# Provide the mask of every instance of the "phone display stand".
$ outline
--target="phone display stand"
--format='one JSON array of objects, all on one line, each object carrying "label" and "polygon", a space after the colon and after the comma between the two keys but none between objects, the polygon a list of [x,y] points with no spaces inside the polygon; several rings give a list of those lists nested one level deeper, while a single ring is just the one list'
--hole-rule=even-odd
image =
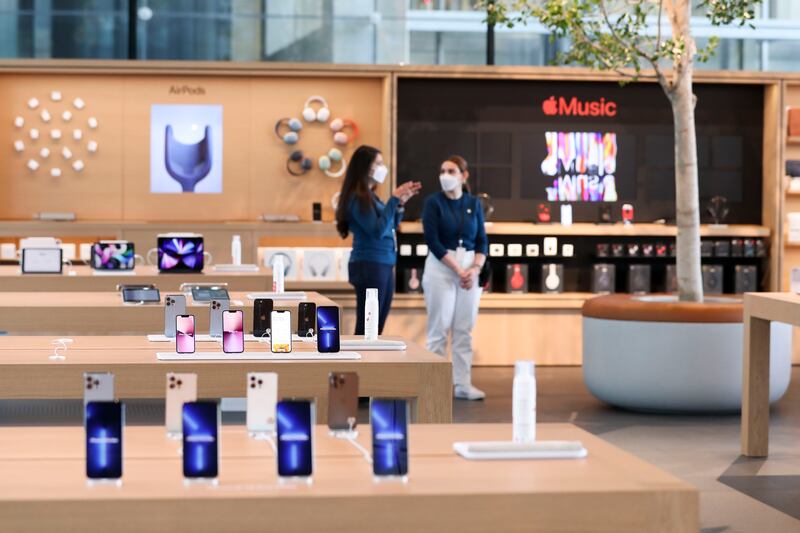
[{"label": "phone display stand", "polygon": [[307,300],[307,293],[304,291],[286,291],[281,293],[275,292],[264,292],[248,293],[247,298],[251,300],[260,299],[287,300]]},{"label": "phone display stand", "polygon": [[[183,436],[182,432],[178,431],[166,431],[166,435],[169,440],[181,440]],[[182,455],[182,448],[178,448],[179,455]]]},{"label": "phone display stand", "polygon": [[584,458],[589,454],[580,441],[537,441],[526,443],[507,441],[488,441],[484,442],[454,442],[453,447],[454,451],[466,459],[477,460],[562,459],[575,459]]},{"label": "phone display stand", "polygon": [[248,436],[254,440],[273,441],[274,431],[264,430],[257,431],[248,431]]},{"label": "phone display stand", "polygon": [[218,486],[219,482],[218,478],[188,478],[184,477],[183,481],[184,487],[199,486]]},{"label": "phone display stand", "polygon": [[342,339],[340,342],[340,347],[352,350],[379,351],[407,351],[407,346],[405,342],[400,340],[381,340],[381,339],[370,341],[363,339]]},{"label": "phone display stand", "polygon": [[353,417],[349,417],[347,421],[350,429],[329,429],[329,435],[335,438],[349,440],[355,440],[358,436],[358,432],[355,428],[356,423],[356,419]]},{"label": "phone display stand", "polygon": [[[244,341],[253,341],[262,343],[267,344],[271,344],[271,340],[269,336],[257,337],[250,334],[245,334]],[[306,343],[316,343],[316,336],[310,337],[302,337],[296,334],[293,334],[292,337],[293,342]]]},{"label": "phone display stand", "polygon": [[408,475],[398,476],[393,476],[395,475],[387,476],[379,476],[373,475],[373,482],[376,484],[393,483],[408,484]]},{"label": "phone display stand", "polygon": [[280,476],[278,478],[278,485],[313,485],[313,476],[292,476],[288,477]]},{"label": "phone display stand", "polygon": [[87,478],[86,483],[87,487],[110,487],[121,488],[123,483],[121,478],[103,478],[101,479]]},{"label": "phone display stand", "polygon": [[68,349],[68,345],[75,341],[70,338],[61,338],[52,340],[51,343],[53,346],[53,353],[47,358],[54,361],[59,361],[66,360],[66,353]]},{"label": "phone display stand", "polygon": [[359,360],[362,358],[361,354],[354,352],[321,353],[314,351],[296,351],[288,353],[253,352],[235,353],[213,352],[198,352],[187,354],[182,354],[175,352],[156,352],[157,360],[179,361],[222,360],[230,361],[243,360],[295,361],[302,360]]}]

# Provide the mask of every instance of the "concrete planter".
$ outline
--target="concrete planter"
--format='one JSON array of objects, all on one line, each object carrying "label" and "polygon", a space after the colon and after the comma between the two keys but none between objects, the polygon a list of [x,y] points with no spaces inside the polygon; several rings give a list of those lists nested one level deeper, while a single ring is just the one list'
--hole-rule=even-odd
[{"label": "concrete planter", "polygon": [[[672,297],[640,297],[629,295],[602,296],[586,302],[583,313],[583,369],[586,386],[598,399],[615,406],[636,410],[684,412],[704,412],[737,411],[741,408],[743,335],[741,300],[730,298],[711,299],[705,304],[679,303]],[[788,389],[791,367],[791,326],[773,322],[771,332],[770,403],[779,400]]]}]

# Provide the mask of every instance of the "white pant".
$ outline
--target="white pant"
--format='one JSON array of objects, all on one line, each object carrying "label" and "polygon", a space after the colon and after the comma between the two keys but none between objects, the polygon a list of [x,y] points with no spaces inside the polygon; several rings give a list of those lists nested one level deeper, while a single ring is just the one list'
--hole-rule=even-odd
[{"label": "white pant", "polygon": [[[436,258],[433,254],[429,254],[426,259],[422,282],[428,316],[426,349],[446,358],[447,340],[452,330],[452,349],[453,381],[454,385],[471,385],[471,368],[473,356],[472,341],[472,332],[478,314],[479,302],[482,291],[475,278],[473,288],[467,290],[460,288],[458,275]],[[463,260],[462,268],[470,267],[474,259],[474,252],[467,251]],[[455,251],[450,254],[455,258]]]}]

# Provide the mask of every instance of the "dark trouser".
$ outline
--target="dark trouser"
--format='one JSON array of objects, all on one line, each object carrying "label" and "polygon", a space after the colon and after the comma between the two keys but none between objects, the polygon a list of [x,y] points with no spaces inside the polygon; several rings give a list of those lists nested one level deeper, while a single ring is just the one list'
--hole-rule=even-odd
[{"label": "dark trouser", "polygon": [[349,280],[355,289],[357,301],[357,316],[355,330],[355,335],[363,335],[364,331],[366,291],[367,288],[377,288],[379,301],[379,333],[382,334],[391,306],[395,286],[394,267],[386,264],[367,261],[349,262]]}]

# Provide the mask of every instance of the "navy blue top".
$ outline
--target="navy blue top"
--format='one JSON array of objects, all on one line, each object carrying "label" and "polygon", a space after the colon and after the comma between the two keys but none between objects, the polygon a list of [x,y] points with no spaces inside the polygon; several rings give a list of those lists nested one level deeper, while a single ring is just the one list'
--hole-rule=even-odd
[{"label": "navy blue top", "polygon": [[488,254],[488,241],[485,229],[483,211],[479,201],[476,197],[466,192],[457,200],[450,199],[441,191],[426,198],[422,216],[424,236],[430,251],[440,260],[445,256],[448,250],[456,250],[461,239],[461,245],[467,250],[473,250],[477,253]]},{"label": "navy blue top", "polygon": [[350,230],[353,235],[353,244],[349,262],[368,261],[391,265],[396,264],[396,254],[395,231],[402,217],[402,213],[398,211],[399,200],[393,195],[385,205],[373,192],[374,207],[363,207],[356,197],[351,198],[348,208],[348,221]]}]

